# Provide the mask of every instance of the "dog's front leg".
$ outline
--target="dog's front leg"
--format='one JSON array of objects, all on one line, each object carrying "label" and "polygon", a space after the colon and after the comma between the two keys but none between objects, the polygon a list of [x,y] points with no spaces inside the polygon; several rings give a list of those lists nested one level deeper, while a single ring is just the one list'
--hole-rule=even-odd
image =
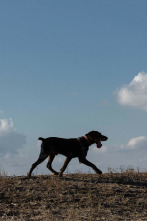
[{"label": "dog's front leg", "polygon": [[73,158],[67,157],[61,169],[60,168],[59,176],[62,176],[63,173],[67,167],[67,166],[71,160]]},{"label": "dog's front leg", "polygon": [[102,174],[102,170],[101,172],[95,165],[90,162],[85,158],[81,158],[83,159],[79,159],[80,162],[86,165],[91,167],[97,174]]}]

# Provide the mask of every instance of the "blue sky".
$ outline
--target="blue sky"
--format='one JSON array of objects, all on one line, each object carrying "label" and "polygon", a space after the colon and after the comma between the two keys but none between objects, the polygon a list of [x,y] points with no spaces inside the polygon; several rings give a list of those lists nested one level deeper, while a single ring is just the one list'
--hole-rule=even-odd
[{"label": "blue sky", "polygon": [[[104,145],[104,151],[99,152],[92,147],[88,158],[106,172],[108,166],[118,168],[122,165],[131,165],[135,168],[138,167],[147,169],[146,149],[147,127],[147,61],[147,30],[146,26],[147,16],[147,0],[125,0],[121,1],[113,0],[97,0],[51,1],[27,0],[23,1],[15,0],[0,1],[0,118],[0,159],[8,174],[25,174],[33,162],[38,157],[39,149],[37,140],[39,136],[47,137],[52,136],[67,137],[76,137],[81,136],[91,130],[99,130],[110,138]],[[74,159],[69,170],[73,171],[73,167],[87,172],[87,167],[78,164]],[[38,173],[49,173],[43,165],[38,168]],[[62,165],[62,156],[55,161],[55,167],[60,167],[59,161]]]}]

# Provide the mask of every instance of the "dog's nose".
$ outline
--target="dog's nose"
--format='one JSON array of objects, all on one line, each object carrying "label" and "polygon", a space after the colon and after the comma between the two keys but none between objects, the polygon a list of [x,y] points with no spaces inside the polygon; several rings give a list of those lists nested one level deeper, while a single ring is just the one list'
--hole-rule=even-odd
[{"label": "dog's nose", "polygon": [[104,136],[103,141],[104,141],[108,140],[108,137]]}]

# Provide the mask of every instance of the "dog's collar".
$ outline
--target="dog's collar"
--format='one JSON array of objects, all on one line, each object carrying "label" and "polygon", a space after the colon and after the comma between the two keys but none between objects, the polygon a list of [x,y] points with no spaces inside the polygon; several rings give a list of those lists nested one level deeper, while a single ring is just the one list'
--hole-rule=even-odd
[{"label": "dog's collar", "polygon": [[91,143],[87,136],[85,135],[84,137],[86,140],[89,146],[91,145]]},{"label": "dog's collar", "polygon": [[81,146],[85,148],[86,146],[86,148],[90,146],[90,144],[87,137],[85,136],[84,136],[77,138],[77,139]]}]

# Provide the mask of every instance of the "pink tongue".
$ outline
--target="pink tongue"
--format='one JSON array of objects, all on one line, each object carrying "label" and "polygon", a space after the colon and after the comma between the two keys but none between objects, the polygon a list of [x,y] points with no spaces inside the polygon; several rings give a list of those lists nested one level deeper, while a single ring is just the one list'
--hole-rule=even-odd
[{"label": "pink tongue", "polygon": [[101,142],[99,141],[97,144],[97,148],[101,148],[102,146]]}]

